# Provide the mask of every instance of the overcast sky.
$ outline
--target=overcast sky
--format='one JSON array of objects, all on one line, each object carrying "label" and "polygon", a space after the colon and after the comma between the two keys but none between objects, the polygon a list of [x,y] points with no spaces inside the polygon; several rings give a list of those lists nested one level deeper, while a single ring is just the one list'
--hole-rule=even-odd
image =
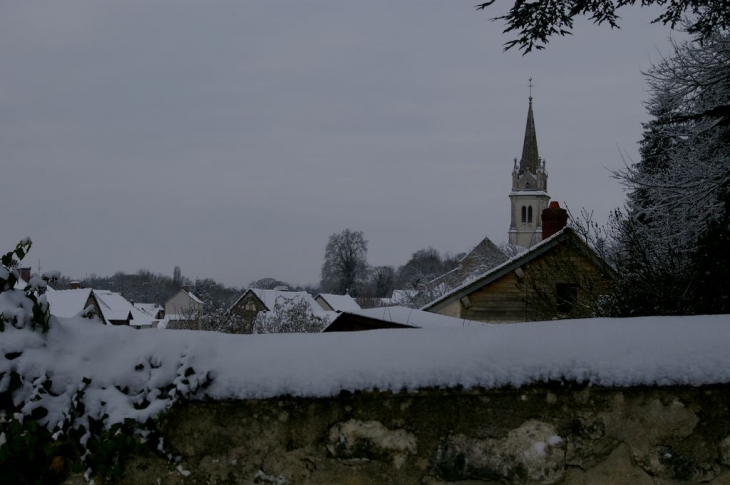
[{"label": "overcast sky", "polygon": [[642,71],[668,51],[669,28],[649,24],[655,12],[633,8],[625,10],[620,32],[580,22],[573,37],[553,40],[545,51],[523,56],[518,51],[502,52],[503,25],[488,19],[499,12],[475,12],[473,0],[307,1],[63,0],[3,2],[0,12],[0,251],[11,250],[20,238],[30,236],[35,244],[28,257],[34,268],[57,269],[74,278],[146,269],[170,275],[177,264],[187,277],[212,277],[229,285],[244,286],[256,278],[272,277],[298,284],[318,282],[327,236],[347,228],[364,231],[370,264],[403,265],[414,251],[429,246],[452,252],[466,251],[487,236],[497,243],[507,240],[512,159],[520,156],[527,112],[528,78],[533,77],[534,110],[540,155],[547,160],[549,195],[576,213],[585,206],[601,221],[623,201],[623,191],[608,171],[623,166],[619,150],[636,159],[646,96]]}]

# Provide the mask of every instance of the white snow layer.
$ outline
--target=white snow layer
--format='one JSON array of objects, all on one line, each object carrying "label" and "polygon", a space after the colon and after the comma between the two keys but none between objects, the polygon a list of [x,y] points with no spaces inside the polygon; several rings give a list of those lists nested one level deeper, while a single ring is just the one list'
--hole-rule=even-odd
[{"label": "white snow layer", "polygon": [[[106,326],[79,318],[54,320],[47,336],[9,326],[0,335],[0,374],[12,369],[22,375],[26,384],[47,377],[53,381],[52,390],[29,408],[41,404],[50,410],[47,425],[51,428],[62,419],[83,378],[91,379],[83,397],[88,414],[99,417],[108,413],[107,426],[129,417],[142,421],[163,411],[172,401],[158,390],[171,385],[183,395],[207,374],[213,381],[206,389],[199,389],[195,398],[232,399],[268,398],[283,395],[322,397],[335,395],[344,390],[415,390],[428,387],[516,387],[553,380],[567,380],[603,386],[670,385],[698,385],[730,382],[730,316],[712,316],[573,320],[442,329],[379,330],[349,333],[237,335],[200,331],[135,330],[127,327]],[[26,385],[13,395],[16,402],[32,402],[32,386]],[[144,398],[150,403],[142,409],[135,409],[134,403]],[[195,374],[181,378],[187,367],[194,367]],[[21,350],[21,356],[3,357]]]}]

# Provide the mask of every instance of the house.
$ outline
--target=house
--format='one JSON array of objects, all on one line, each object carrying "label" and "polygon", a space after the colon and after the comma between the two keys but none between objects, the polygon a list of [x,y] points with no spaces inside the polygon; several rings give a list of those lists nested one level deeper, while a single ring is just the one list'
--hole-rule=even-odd
[{"label": "house", "polygon": [[286,308],[290,309],[297,306],[311,317],[331,321],[338,313],[326,310],[315,301],[310,294],[304,291],[289,291],[281,287],[276,289],[248,289],[230,308],[227,312],[240,318],[245,326],[253,328],[254,322],[259,314],[264,313],[275,314],[282,309]]},{"label": "house", "polygon": [[484,327],[484,324],[428,312],[411,308],[399,306],[385,307],[344,311],[338,315],[322,332],[359,331],[392,328],[406,329],[411,328],[461,328],[467,326],[473,326]]},{"label": "house", "polygon": [[203,311],[203,301],[201,300],[190,291],[189,285],[183,285],[180,290],[171,297],[164,305],[165,317],[171,321],[187,321],[194,320],[199,313]]},{"label": "house", "polygon": [[150,328],[154,327],[154,319],[140,309],[136,307],[119,293],[103,290],[95,290],[94,293],[99,304],[104,321],[109,325],[125,325],[137,328]]},{"label": "house", "polygon": [[552,201],[550,208],[542,213],[543,228],[542,240],[526,251],[489,270],[476,278],[425,305],[421,310],[482,322],[501,323],[584,317],[592,316],[593,307],[606,292],[614,273],[611,267],[572,230],[564,226],[567,219],[567,213]]},{"label": "house", "polygon": [[157,303],[145,303],[129,302],[136,308],[140,310],[145,314],[152,319],[152,327],[157,328],[165,328],[168,321],[165,315],[165,311],[164,307]]},{"label": "house", "polygon": [[458,266],[452,270],[419,287],[418,292],[409,296],[408,300],[403,300],[403,304],[410,306],[422,306],[473,280],[490,269],[499,265],[508,259],[507,255],[486,236],[484,239],[460,260]]},{"label": "house", "polygon": [[102,323],[103,319],[101,308],[97,299],[91,288],[77,288],[75,289],[50,291],[46,291],[45,295],[50,306],[50,310],[51,314],[59,318],[69,318],[84,315],[90,317],[95,317]]},{"label": "house", "polygon": [[314,299],[321,307],[324,311],[334,311],[338,312],[356,310],[361,309],[360,305],[348,294],[342,295],[319,293]]}]

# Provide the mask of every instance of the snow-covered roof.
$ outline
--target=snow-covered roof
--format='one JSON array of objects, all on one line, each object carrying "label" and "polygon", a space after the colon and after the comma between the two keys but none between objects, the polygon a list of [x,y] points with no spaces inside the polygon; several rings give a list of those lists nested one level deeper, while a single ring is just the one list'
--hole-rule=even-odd
[{"label": "snow-covered roof", "polygon": [[119,293],[103,290],[96,290],[94,292],[105,320],[109,322],[113,320],[117,321],[126,320],[131,313],[132,318],[129,323],[131,326],[151,326],[155,320],[147,314],[127,300]]},{"label": "snow-covered roof", "polygon": [[204,302],[191,292],[190,291],[182,290],[185,291],[190,298],[195,302],[200,304],[204,304]]},{"label": "snow-covered roof", "polygon": [[484,323],[446,316],[434,313],[401,306],[392,306],[388,307],[383,307],[357,310],[344,312],[349,314],[358,315],[383,321],[416,328],[458,328],[470,326],[481,327],[488,327]]},{"label": "snow-covered roof", "polygon": [[418,294],[418,290],[414,289],[396,289],[395,291],[394,289],[390,298],[384,298],[380,299],[382,305],[389,306],[398,306],[411,303]]},{"label": "snow-covered roof", "polygon": [[86,304],[92,291],[89,287],[82,289],[62,290],[50,291],[46,291],[45,295],[50,305],[51,314],[61,318],[70,318],[78,315],[86,308]]},{"label": "snow-covered roof", "polygon": [[358,310],[362,308],[358,304],[349,294],[343,295],[321,293],[316,296],[315,300],[320,297],[335,311],[347,311]]},{"label": "snow-covered roof", "polygon": [[149,316],[153,318],[161,311],[164,311],[164,307],[163,307],[156,303],[142,303],[134,302],[134,306]]}]

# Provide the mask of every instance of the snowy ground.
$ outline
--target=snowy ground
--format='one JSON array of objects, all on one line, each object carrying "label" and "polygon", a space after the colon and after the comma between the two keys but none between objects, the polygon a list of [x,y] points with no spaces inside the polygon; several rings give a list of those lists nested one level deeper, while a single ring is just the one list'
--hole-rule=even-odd
[{"label": "snowy ground", "polygon": [[[10,327],[0,334],[0,373],[14,370],[23,377],[24,384],[14,395],[16,403],[27,402],[25,413],[40,405],[51,411],[46,422],[51,429],[67,415],[71,400],[85,378],[90,379],[83,398],[87,412],[94,418],[108,413],[107,425],[128,417],[143,420],[164,410],[174,395],[185,396],[207,377],[212,378],[210,385],[195,394],[216,399],[249,399],[286,395],[318,397],[335,395],[344,390],[414,390],[425,387],[480,386],[488,388],[525,385],[551,380],[564,379],[604,386],[667,385],[698,385],[730,382],[730,316],[716,316],[575,320],[446,329],[412,329],[322,334],[233,335],[199,331],[138,330],[96,324],[84,319],[60,319],[46,336]],[[52,381],[50,393],[38,392],[43,379]],[[2,378],[0,388],[7,388],[7,378]]]}]

